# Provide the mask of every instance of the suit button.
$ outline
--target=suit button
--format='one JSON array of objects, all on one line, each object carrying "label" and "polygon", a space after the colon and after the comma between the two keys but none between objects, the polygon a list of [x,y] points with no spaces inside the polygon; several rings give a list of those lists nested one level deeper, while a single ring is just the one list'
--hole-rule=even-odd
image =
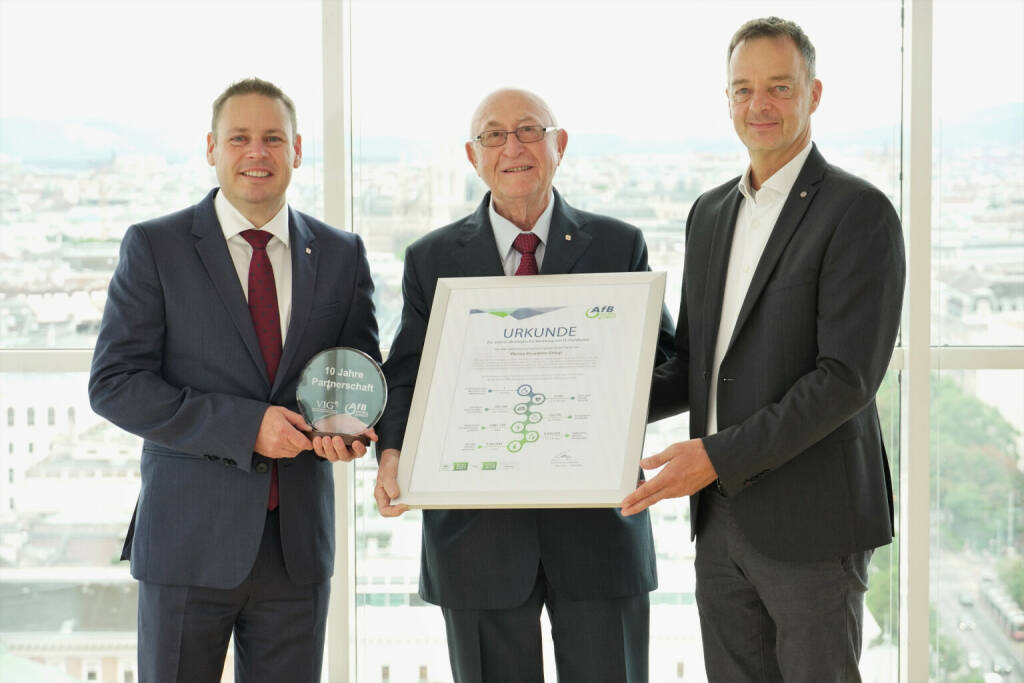
[{"label": "suit button", "polygon": [[264,462],[260,462],[255,466],[255,470],[259,473],[265,473],[270,470],[268,464]]}]

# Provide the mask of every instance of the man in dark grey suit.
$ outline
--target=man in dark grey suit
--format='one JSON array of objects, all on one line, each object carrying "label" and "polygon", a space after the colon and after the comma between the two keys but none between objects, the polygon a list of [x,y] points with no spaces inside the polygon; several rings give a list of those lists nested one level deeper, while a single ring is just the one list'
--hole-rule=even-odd
[{"label": "man in dark grey suit", "polygon": [[[424,510],[420,595],[443,608],[453,671],[456,681],[543,681],[539,617],[546,604],[551,623],[560,682],[647,681],[649,610],[649,592],[656,587],[656,565],[648,515],[624,519],[613,509],[519,510]],[[404,304],[400,327],[384,369],[389,381],[389,407],[378,428],[382,451],[375,494],[381,513],[389,517],[405,510],[390,503],[400,494],[395,480],[402,441],[436,283],[438,277],[510,275],[539,270],[541,274],[643,271],[648,269],[646,244],[639,230],[620,221],[571,208],[551,186],[567,143],[567,133],[557,126],[553,113],[537,95],[519,90],[500,90],[486,97],[473,116],[466,155],[490,190],[474,214],[425,235],[406,250],[403,290]],[[658,360],[666,360],[673,333],[668,314],[662,318]],[[536,251],[522,254],[513,247],[518,236],[537,235]]]},{"label": "man in dark grey suit", "polygon": [[710,681],[858,681],[863,602],[871,549],[890,542],[893,530],[891,481],[875,401],[899,327],[905,272],[901,226],[889,199],[869,184],[827,163],[811,141],[810,117],[818,105],[823,87],[814,74],[814,48],[799,26],[773,17],[749,22],[734,35],[728,51],[728,100],[736,132],[749,151],[750,165],[746,174],[702,195],[692,207],[687,223],[683,290],[676,337],[677,358],[656,369],[651,411],[654,419],[689,408],[691,440],[676,443],[641,463],[646,468],[665,468],[623,501],[623,514],[633,514],[666,497],[691,495],[691,533],[697,537],[696,589],[707,672]]},{"label": "man in dark grey suit", "polygon": [[[309,426],[296,410],[296,384],[304,365],[319,351],[336,345],[352,346],[379,358],[370,273],[361,240],[287,207],[284,196],[293,171],[302,161],[293,103],[275,85],[255,78],[234,83],[215,101],[206,154],[221,184],[193,207],[130,227],[123,240],[96,346],[89,388],[94,411],[143,439],[141,492],[122,555],[139,581],[138,657],[140,682],[219,682],[231,633],[235,640],[235,681],[312,683],[320,681],[330,577],[334,560],[333,462],[366,454],[361,443],[346,451],[341,439],[307,438]],[[331,447],[328,459],[315,456],[311,449],[324,450],[323,440]]]}]

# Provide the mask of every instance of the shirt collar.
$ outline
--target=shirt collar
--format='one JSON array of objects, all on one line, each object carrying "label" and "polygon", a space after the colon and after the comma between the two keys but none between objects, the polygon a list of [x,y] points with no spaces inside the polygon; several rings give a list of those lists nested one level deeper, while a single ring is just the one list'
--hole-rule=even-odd
[{"label": "shirt collar", "polygon": [[[495,208],[492,195],[489,205],[489,216],[499,252],[503,259],[507,256],[516,237],[523,232],[519,227],[499,214]],[[553,192],[549,190],[547,207],[538,218],[531,231],[539,238],[542,244],[546,244],[548,240],[554,203]]]},{"label": "shirt collar", "polygon": [[[214,199],[215,211],[226,240],[231,238],[248,229],[255,229],[255,226],[234,207],[222,191],[218,191]],[[288,218],[288,208],[286,203],[261,229],[269,232],[288,247],[289,241]]]},{"label": "shirt collar", "polygon": [[809,143],[791,160],[775,173],[762,183],[760,190],[754,190],[750,183],[751,166],[748,166],[739,182],[739,190],[744,197],[756,204],[758,195],[767,190],[765,195],[787,197],[795,184],[801,170],[812,149],[812,142]]}]

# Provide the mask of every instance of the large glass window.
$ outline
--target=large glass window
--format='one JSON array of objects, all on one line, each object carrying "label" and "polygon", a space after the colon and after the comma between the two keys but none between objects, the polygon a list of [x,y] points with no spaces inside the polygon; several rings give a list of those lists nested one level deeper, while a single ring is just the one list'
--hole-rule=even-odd
[{"label": "large glass window", "polygon": [[[993,0],[978,3],[942,2],[934,5],[932,236],[932,344],[938,346],[1024,346],[1024,45],[1021,41],[1024,4]],[[983,351],[964,350],[959,357],[972,359],[967,370],[942,362],[932,376],[931,441],[930,673],[935,681],[972,681],[998,673],[1018,681],[1024,666],[1024,516],[1024,365],[992,364]],[[970,94],[956,93],[959,84],[971,82]],[[955,43],[962,47],[956,51],[944,48]]]},{"label": "large glass window", "polygon": [[[0,374],[0,470],[0,660],[0,680],[57,677],[133,682],[135,593],[125,564],[114,561],[137,489],[137,442],[93,417],[85,398],[87,356],[57,351],[57,358],[81,358],[72,372],[55,371],[37,355],[22,372],[16,350],[91,348],[121,236],[127,225],[195,203],[216,181],[202,153],[211,99],[231,80],[255,74],[279,83],[297,102],[305,156],[288,197],[294,207],[323,215],[321,1],[290,2],[83,3],[1,0],[0,4]],[[546,96],[571,139],[555,184],[575,206],[617,216],[644,228],[653,268],[669,272],[668,305],[677,309],[686,210],[698,193],[740,174],[745,160],[724,108],[725,43],[742,20],[769,12],[797,20],[817,44],[824,95],[813,121],[815,139],[828,160],[872,181],[900,205],[900,1],[874,0],[852,4],[785,2],[766,9],[762,2],[492,3],[351,0],[352,33],[328,49],[352,51],[353,223],[370,247],[385,347],[398,319],[403,248],[417,236],[473,211],[485,190],[463,157],[469,116],[479,99],[497,86],[520,85]],[[1024,50],[1021,39],[1024,8],[1018,0],[946,0],[934,4],[934,36],[916,35],[932,43],[934,64],[933,235],[911,249],[932,249],[932,345],[1024,346]],[[932,680],[976,682],[1004,657],[1019,677],[1024,665],[1014,605],[1024,604],[1020,583],[1024,363],[989,367],[989,356],[978,350],[965,365],[944,366],[933,377],[931,480]],[[441,613],[417,598],[420,521],[416,512],[394,521],[379,518],[369,494],[375,470],[370,460],[356,464],[358,681],[447,680],[449,672]],[[654,515],[661,588],[652,595],[652,679],[703,680],[685,502],[658,505]],[[897,680],[898,584],[896,543],[873,556],[863,667],[866,681]],[[894,476],[899,474],[899,373],[891,372],[878,396]],[[685,436],[685,416],[653,425],[646,440],[648,453]]]},{"label": "large glass window", "polygon": [[[320,3],[42,2],[0,1],[0,350],[17,359],[12,349],[90,348],[94,342],[121,236],[129,225],[198,203],[217,180],[204,155],[212,101],[230,82],[253,75],[276,82],[296,101],[305,154],[303,165],[294,175],[288,199],[295,208],[322,215],[322,72]],[[78,373],[52,373],[48,361],[36,362],[39,373],[0,373],[0,400],[8,417],[0,434],[0,466],[8,474],[0,480],[0,651],[0,681],[91,680],[135,681],[136,585],[118,556],[138,492],[139,441],[92,415],[86,395],[88,360],[85,354]]]},{"label": "large glass window", "polygon": [[[1006,0],[989,0],[975,3],[935,2],[934,20],[933,157],[933,343],[939,345],[1024,346],[1024,43],[1021,38],[1024,21],[1024,3]],[[970,82],[969,94],[958,87]],[[956,43],[958,49],[945,48]]]},{"label": "large glass window", "polygon": [[[204,155],[213,99],[231,82],[254,74],[277,83],[296,103],[304,150],[303,168],[294,174],[288,200],[294,207],[322,216],[321,132],[322,118],[320,3],[308,0],[286,4],[122,2],[61,3],[6,0],[0,4],[0,254],[0,348],[89,348],[95,338],[121,237],[129,225],[195,204],[218,183]],[[247,30],[267,38],[255,42]]]},{"label": "large glass window", "polygon": [[931,554],[932,649],[931,672],[936,681],[970,681],[973,674],[992,670],[999,674],[1003,662],[1020,672],[1024,643],[1024,524],[1024,473],[1021,468],[1024,415],[1024,370],[944,370],[933,376],[932,433],[932,524],[934,531]]},{"label": "large glass window", "polygon": [[[673,316],[678,309],[686,217],[692,202],[702,192],[740,175],[747,156],[732,127],[725,98],[727,42],[745,20],[765,14],[764,3],[630,3],[628,9],[609,3],[550,2],[543,4],[436,2],[429,4],[358,1],[352,2],[353,225],[369,244],[384,345],[392,339],[400,311],[402,260],[405,247],[417,237],[473,212],[487,190],[464,156],[472,112],[485,94],[504,85],[533,89],[548,101],[570,140],[554,184],[571,205],[623,219],[644,229],[652,268],[670,274],[666,298]],[[900,6],[896,0],[865,3],[836,23],[834,7],[794,1],[771,7],[771,12],[799,22],[818,46],[817,73],[824,83],[823,103],[813,118],[815,140],[828,160],[874,182],[898,205],[900,174]],[[373,470],[364,472],[357,498],[357,625],[360,680],[379,681],[386,669],[393,680],[414,680],[419,666],[427,666],[430,681],[450,679],[440,608],[422,603],[416,595],[419,560],[419,515],[381,521],[370,499]],[[693,588],[694,582],[686,500],[660,504],[653,509],[660,587],[652,596],[652,680],[703,680],[704,673]],[[870,680],[889,681],[896,669],[893,624],[869,624]],[[646,441],[649,454],[688,437],[685,416],[651,426]],[[873,572],[896,578],[897,553],[879,553]],[[896,580],[883,591],[884,619],[895,613]],[[873,50],[864,50],[864,35],[872,36]],[[865,97],[865,74],[870,74],[870,97]],[[388,606],[406,601],[400,612]]]}]

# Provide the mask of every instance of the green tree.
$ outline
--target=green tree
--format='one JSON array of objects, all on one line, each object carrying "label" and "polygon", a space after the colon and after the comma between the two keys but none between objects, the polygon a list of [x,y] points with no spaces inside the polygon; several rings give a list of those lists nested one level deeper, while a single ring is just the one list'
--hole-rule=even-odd
[{"label": "green tree", "polygon": [[898,606],[899,569],[898,564],[898,542],[875,550],[869,570],[869,589],[866,595],[866,607],[879,625],[881,632],[877,640],[882,642],[897,643],[899,633]]},{"label": "green tree", "polygon": [[[875,549],[869,569],[869,587],[866,597],[866,607],[878,624],[881,630],[878,640],[894,643],[898,642],[899,634],[898,592],[899,588],[898,539],[893,544]],[[900,454],[899,432],[900,390],[898,373],[888,371],[876,397],[883,437],[891,469],[896,509],[899,509],[898,490]]]},{"label": "green tree", "polygon": [[[1020,507],[1024,497],[1024,477],[1016,467],[1018,455],[1015,443],[1017,432],[995,408],[962,389],[960,385],[948,377],[933,376],[931,452],[932,456],[931,481],[933,518],[940,526],[939,537],[944,545],[958,551],[968,545],[976,549],[986,549],[997,543],[996,549],[1005,548],[1009,501],[1015,501],[1014,547],[1021,547],[1024,536],[1024,517]],[[898,640],[898,544],[876,549],[873,557],[866,606],[881,627],[883,639]],[[889,372],[878,393],[877,400],[884,440],[892,469],[896,507],[899,511],[898,485],[901,455],[899,449],[900,399],[899,374]],[[1001,577],[1013,596],[1024,605],[1024,560],[1005,561]]]},{"label": "green tree", "polygon": [[[1024,491],[1024,477],[1017,468],[1018,455],[1015,440],[1019,433],[995,408],[963,390],[957,382],[948,377],[937,378],[933,376],[931,452],[932,508],[940,525],[939,539],[947,547],[956,551],[964,548],[1001,550],[1006,547],[1007,503],[1012,500],[1021,501],[1020,491]],[[1011,543],[1018,546],[1023,534],[1017,530]]]},{"label": "green tree", "polygon": [[999,576],[1002,583],[1010,597],[1019,605],[1024,605],[1024,557],[1018,556],[1005,558],[1000,562],[999,569]]}]

